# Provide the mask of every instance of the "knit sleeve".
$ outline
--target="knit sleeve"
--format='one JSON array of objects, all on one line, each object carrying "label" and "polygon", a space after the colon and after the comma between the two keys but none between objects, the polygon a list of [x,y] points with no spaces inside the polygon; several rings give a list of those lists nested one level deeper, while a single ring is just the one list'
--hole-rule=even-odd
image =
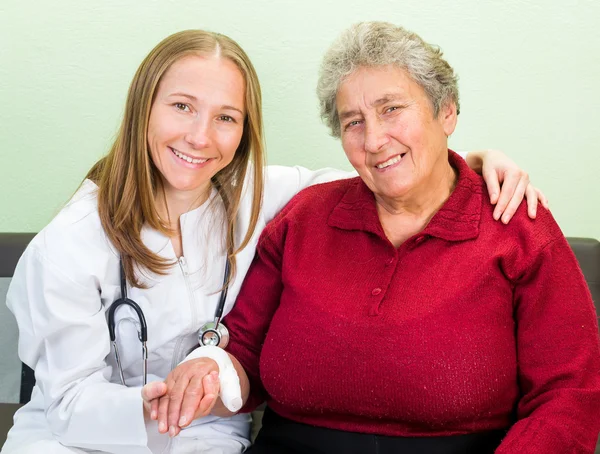
[{"label": "knit sleeve", "polygon": [[515,283],[514,293],[519,381],[522,396],[517,407],[517,419],[498,449],[496,454],[539,453],[593,453],[600,428],[600,349],[597,318],[589,291],[576,259],[564,237],[560,237],[547,244],[532,260],[528,267]]},{"label": "knit sleeve", "polygon": [[[282,266],[281,252],[283,240],[279,231],[281,224],[273,222],[264,230],[257,247],[257,253],[244,281],[234,307],[224,320],[231,333],[227,351],[238,359],[247,374],[250,385],[250,395],[241,412],[251,412],[259,405],[266,400],[267,394],[262,385],[260,377],[259,364],[262,347],[273,316],[278,307],[283,287],[281,270]],[[274,240],[279,237],[279,241]]]}]

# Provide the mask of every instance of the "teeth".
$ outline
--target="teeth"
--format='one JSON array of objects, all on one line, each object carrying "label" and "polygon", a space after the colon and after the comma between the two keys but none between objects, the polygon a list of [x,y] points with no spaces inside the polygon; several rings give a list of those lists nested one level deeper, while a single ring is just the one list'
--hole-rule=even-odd
[{"label": "teeth", "polygon": [[206,162],[209,159],[194,159],[179,152],[177,150],[171,149],[176,156],[183,160],[187,161],[188,163],[197,164]]},{"label": "teeth", "polygon": [[398,155],[376,166],[378,169],[382,169],[387,167],[398,162],[402,159],[402,155]]}]

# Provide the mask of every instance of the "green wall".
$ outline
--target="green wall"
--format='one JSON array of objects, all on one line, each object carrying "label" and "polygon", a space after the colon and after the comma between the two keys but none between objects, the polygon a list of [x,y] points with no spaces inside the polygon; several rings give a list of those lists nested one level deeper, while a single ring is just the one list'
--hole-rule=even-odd
[{"label": "green wall", "polygon": [[254,61],[263,86],[269,163],[348,167],[338,142],[330,138],[319,119],[314,89],[321,55],[335,36],[348,25],[359,20],[389,20],[416,31],[427,40],[440,45],[460,76],[462,107],[458,128],[450,143],[454,149],[501,148],[529,172],[533,181],[549,196],[552,211],[567,235],[600,237],[600,192],[597,181],[600,174],[600,26],[600,2],[594,0],[414,1],[386,0],[275,1],[107,0],[1,0],[0,5],[0,231],[37,231],[45,225],[74,191],[90,165],[106,151],[117,128],[129,81],[145,54],[166,35],[186,28],[204,28],[228,34],[242,45]]}]

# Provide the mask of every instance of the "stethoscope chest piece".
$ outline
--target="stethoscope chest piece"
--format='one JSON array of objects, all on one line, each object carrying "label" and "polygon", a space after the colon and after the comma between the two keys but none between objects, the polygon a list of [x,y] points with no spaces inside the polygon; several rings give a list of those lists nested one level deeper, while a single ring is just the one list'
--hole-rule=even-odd
[{"label": "stethoscope chest piece", "polygon": [[212,321],[204,324],[200,329],[198,335],[198,341],[201,346],[217,346],[224,349],[228,345],[229,339],[229,332],[225,325],[216,321]]}]

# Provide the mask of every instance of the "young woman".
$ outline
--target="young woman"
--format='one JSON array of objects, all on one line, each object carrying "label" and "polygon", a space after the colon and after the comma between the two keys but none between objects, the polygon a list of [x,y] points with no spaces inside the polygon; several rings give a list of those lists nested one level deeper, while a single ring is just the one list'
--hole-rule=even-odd
[{"label": "young woman", "polygon": [[[19,353],[22,360],[35,370],[37,383],[30,402],[18,412],[2,453],[70,453],[74,452],[135,453],[239,452],[249,446],[249,416],[243,414],[224,419],[211,416],[193,422],[174,439],[144,412],[140,386],[147,381],[163,380],[198,342],[198,329],[215,318],[225,281],[229,289],[222,312],[229,312],[252,260],[260,231],[300,189],[315,183],[346,177],[347,173],[332,170],[310,171],[304,168],[264,167],[263,135],[260,86],[249,57],[234,41],[223,35],[195,30],[171,35],[150,52],[133,77],[119,134],[107,156],[94,165],[72,200],[32,241],[17,266],[6,301],[20,325]],[[538,196],[523,173],[502,155],[485,153],[468,157],[473,167],[496,167],[496,172],[489,172],[492,194],[500,178],[505,180],[498,209],[510,217],[526,191],[533,216]],[[147,341],[143,349],[137,334],[147,325]],[[107,322],[113,326],[117,343],[112,344]],[[115,301],[127,297],[129,303],[116,306]]]}]

